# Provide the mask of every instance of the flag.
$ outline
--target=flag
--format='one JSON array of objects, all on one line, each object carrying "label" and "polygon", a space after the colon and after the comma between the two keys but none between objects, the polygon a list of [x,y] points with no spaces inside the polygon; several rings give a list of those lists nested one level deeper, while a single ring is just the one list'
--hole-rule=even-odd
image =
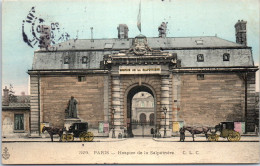
[{"label": "flag", "polygon": [[141,2],[140,0],[139,7],[139,11],[137,19],[137,26],[140,32],[141,32]]}]

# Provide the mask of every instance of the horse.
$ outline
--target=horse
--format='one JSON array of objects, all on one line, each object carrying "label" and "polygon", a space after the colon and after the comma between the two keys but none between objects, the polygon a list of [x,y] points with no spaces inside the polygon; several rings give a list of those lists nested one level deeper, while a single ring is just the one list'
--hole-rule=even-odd
[{"label": "horse", "polygon": [[60,141],[61,143],[61,138],[63,133],[63,129],[50,127],[45,127],[45,125],[42,129],[42,133],[44,133],[46,130],[48,132],[51,138],[52,143],[53,141],[53,135],[58,134],[60,138],[59,142]]},{"label": "horse", "polygon": [[198,127],[184,126],[183,129],[184,131],[187,130],[192,134],[193,141],[196,141],[194,139],[194,135],[197,134],[205,134],[206,138],[208,138],[207,132],[211,130],[210,129],[209,127]]}]

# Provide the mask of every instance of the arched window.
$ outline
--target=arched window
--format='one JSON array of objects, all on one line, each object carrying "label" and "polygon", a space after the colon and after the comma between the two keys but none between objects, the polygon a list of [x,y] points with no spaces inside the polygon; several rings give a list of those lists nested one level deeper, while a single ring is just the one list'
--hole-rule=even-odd
[{"label": "arched window", "polygon": [[197,62],[204,62],[204,55],[202,54],[198,54],[197,57]]},{"label": "arched window", "polygon": [[151,113],[149,117],[150,123],[150,125],[154,125],[154,113]]},{"label": "arched window", "polygon": [[229,61],[230,59],[230,54],[228,53],[224,53],[223,56],[223,61]]},{"label": "arched window", "polygon": [[84,56],[82,58],[82,64],[87,64],[87,58],[88,57]]},{"label": "arched window", "polygon": [[144,107],[145,106],[144,101],[141,101],[141,107]]},{"label": "arched window", "polygon": [[141,112],[140,117],[139,119],[141,120],[139,120],[141,124],[142,123],[146,123],[146,116],[143,112],[142,114]]},{"label": "arched window", "polygon": [[69,58],[70,57],[66,56],[64,58],[64,64],[69,64]]}]

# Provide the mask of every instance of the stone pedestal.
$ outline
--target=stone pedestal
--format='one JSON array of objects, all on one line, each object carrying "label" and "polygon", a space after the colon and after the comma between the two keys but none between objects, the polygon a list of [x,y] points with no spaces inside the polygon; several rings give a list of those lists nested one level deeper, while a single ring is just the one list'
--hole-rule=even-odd
[{"label": "stone pedestal", "polygon": [[81,120],[77,118],[66,118],[68,119],[64,119],[64,128],[65,126],[66,130],[69,130],[69,127],[74,123],[81,122]]}]

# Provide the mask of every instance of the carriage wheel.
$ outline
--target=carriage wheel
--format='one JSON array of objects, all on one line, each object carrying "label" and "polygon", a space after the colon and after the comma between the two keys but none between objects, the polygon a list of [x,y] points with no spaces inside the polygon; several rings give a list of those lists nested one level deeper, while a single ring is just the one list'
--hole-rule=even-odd
[{"label": "carriage wheel", "polygon": [[61,138],[62,142],[66,142],[67,141],[66,136],[66,134],[62,134]]},{"label": "carriage wheel", "polygon": [[209,134],[208,136],[208,140],[212,142],[218,141],[219,137],[219,135],[215,134]]},{"label": "carriage wheel", "polygon": [[93,142],[94,136],[92,132],[87,132],[87,134],[85,138],[85,141],[91,142],[92,140]]},{"label": "carriage wheel", "polygon": [[79,136],[81,142],[82,140],[82,142],[85,141],[85,137],[87,136],[87,132],[81,132]]},{"label": "carriage wheel", "polygon": [[69,142],[74,140],[74,136],[72,134],[68,134],[67,137],[67,141],[69,141]]},{"label": "carriage wheel", "polygon": [[232,142],[239,141],[241,137],[239,133],[240,132],[233,132],[229,134],[227,138],[228,140],[228,141]]},{"label": "carriage wheel", "polygon": [[208,141],[212,142],[212,134],[208,134]]},{"label": "carriage wheel", "polygon": [[235,141],[240,141],[240,139],[241,137],[239,132],[236,132],[235,134],[236,138]]},{"label": "carriage wheel", "polygon": [[63,134],[61,138],[62,142],[73,141],[74,139],[73,135],[71,134]]}]

